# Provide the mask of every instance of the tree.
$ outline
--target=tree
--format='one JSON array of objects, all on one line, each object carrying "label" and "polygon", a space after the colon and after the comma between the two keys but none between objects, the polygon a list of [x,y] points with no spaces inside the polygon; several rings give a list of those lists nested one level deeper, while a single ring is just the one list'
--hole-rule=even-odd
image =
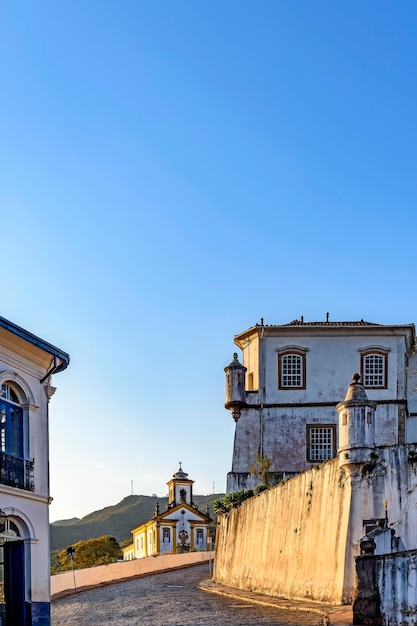
[{"label": "tree", "polygon": [[[100,537],[78,542],[73,545],[75,551],[73,559],[74,569],[86,568],[109,563],[114,562],[123,557],[120,547],[116,539],[108,534]],[[54,557],[52,565],[52,573],[60,571],[72,569],[72,564],[67,549],[63,549]]]},{"label": "tree", "polygon": [[269,487],[271,483],[270,468],[274,461],[274,459],[265,455],[258,454],[256,457],[256,462],[252,465],[249,468],[250,473],[255,477],[261,481],[261,483]]}]

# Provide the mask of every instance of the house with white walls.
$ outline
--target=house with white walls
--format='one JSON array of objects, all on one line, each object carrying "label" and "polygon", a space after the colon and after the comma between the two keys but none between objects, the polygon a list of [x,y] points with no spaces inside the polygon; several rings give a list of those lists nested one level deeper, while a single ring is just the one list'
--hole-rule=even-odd
[{"label": "house with white walls", "polygon": [[48,406],[55,389],[52,385],[52,375],[67,369],[70,359],[67,353],[0,316],[0,622],[1,626],[50,626],[50,569],[49,506],[50,502],[48,436]]},{"label": "house with white walls", "polygon": [[193,481],[188,478],[188,474],[183,471],[180,463],[179,469],[168,483],[168,503],[165,511],[161,512],[157,503],[154,515],[151,519],[132,530],[132,543],[123,548],[123,559],[128,560],[167,554],[175,554],[193,551],[204,551],[208,550],[209,528],[211,520],[207,512],[201,512],[193,502]]},{"label": "house with white walls", "polygon": [[240,351],[226,368],[226,408],[230,410],[236,423],[232,467],[227,483],[227,492],[253,487],[260,482],[250,471],[260,457],[270,460],[269,475],[272,482],[276,482],[311,468],[325,460],[336,456],[338,447],[338,419],[334,407],[344,396],[347,382],[354,372],[358,372],[369,399],[376,403],[375,422],[375,446],[403,444],[417,441],[417,364],[415,350],[415,324],[385,325],[363,321],[330,321],[328,313],[325,321],[309,322],[302,318],[280,325],[259,323],[235,336],[233,341]]}]

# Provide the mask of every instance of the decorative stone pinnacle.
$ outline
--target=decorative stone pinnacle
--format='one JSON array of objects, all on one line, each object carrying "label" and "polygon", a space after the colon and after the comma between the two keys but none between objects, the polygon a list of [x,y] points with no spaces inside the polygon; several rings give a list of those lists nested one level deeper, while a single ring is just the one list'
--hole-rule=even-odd
[{"label": "decorative stone pinnacle", "polygon": [[354,382],[354,384],[357,384],[359,381],[361,377],[360,374],[356,373],[355,372],[352,376],[352,378]]}]

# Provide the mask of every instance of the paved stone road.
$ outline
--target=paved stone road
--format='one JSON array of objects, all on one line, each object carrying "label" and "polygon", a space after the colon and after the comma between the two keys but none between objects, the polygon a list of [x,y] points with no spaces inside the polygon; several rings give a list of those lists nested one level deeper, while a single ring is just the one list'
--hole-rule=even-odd
[{"label": "paved stone road", "polygon": [[52,602],[52,626],[108,626],[202,626],[322,626],[323,621],[320,615],[310,613],[278,610],[204,592],[198,588],[198,582],[209,578],[208,564],[205,564],[119,583],[82,592]]}]

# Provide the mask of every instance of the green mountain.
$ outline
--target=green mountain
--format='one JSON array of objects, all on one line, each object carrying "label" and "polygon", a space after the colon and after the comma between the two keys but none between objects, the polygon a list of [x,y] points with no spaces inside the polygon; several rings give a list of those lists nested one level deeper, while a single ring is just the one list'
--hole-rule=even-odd
[{"label": "green mountain", "polygon": [[[168,498],[159,498],[155,496],[132,495],[125,498],[117,504],[91,513],[81,519],[77,518],[57,521],[50,525],[51,551],[61,550],[78,541],[108,535],[115,537],[120,544],[131,540],[131,530],[153,517],[156,503],[159,502],[161,513],[165,508]],[[212,510],[213,502],[217,499],[222,498],[225,494],[214,494],[207,496],[201,496],[197,495],[193,497],[194,503],[205,514],[207,505],[209,506],[210,515],[215,521],[215,516]]]}]

